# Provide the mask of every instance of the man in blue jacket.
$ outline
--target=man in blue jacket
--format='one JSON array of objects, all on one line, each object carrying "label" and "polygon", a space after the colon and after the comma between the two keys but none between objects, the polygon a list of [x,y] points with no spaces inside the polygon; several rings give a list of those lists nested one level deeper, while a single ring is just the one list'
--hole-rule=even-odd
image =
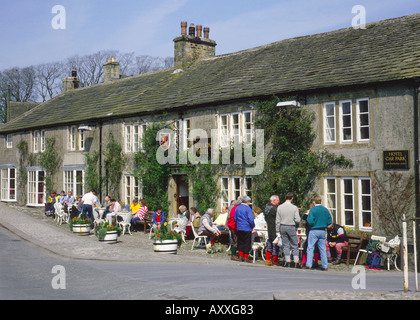
[{"label": "man in blue jacket", "polygon": [[325,243],[326,241],[326,230],[328,226],[332,223],[332,219],[330,213],[328,209],[321,205],[321,197],[317,195],[313,197],[313,201],[314,207],[311,209],[307,218],[307,223],[311,228],[308,237],[307,257],[306,268],[312,268],[313,252],[316,244],[318,247],[320,252],[322,268],[320,269],[326,271],[328,268],[328,262]]},{"label": "man in blue jacket", "polygon": [[237,228],[237,234],[239,254],[239,260],[247,262],[251,262],[249,258],[249,253],[251,250],[251,241],[252,231],[255,226],[253,213],[251,207],[250,209],[251,198],[247,196],[242,197],[242,202],[236,209],[234,215],[234,220],[236,224]]}]

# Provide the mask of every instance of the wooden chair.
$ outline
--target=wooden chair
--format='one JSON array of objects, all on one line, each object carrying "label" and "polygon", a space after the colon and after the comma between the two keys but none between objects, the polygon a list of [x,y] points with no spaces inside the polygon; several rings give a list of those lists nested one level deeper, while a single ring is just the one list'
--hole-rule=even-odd
[{"label": "wooden chair", "polygon": [[[347,236],[349,245],[342,248],[343,252],[342,257],[345,257],[346,263],[348,266],[349,264],[351,259],[352,263],[356,259],[352,259],[351,256],[352,253],[358,254],[364,243],[365,237],[365,232],[363,232],[359,235],[354,235],[348,234]],[[346,255],[344,255],[344,252],[346,252]]]}]

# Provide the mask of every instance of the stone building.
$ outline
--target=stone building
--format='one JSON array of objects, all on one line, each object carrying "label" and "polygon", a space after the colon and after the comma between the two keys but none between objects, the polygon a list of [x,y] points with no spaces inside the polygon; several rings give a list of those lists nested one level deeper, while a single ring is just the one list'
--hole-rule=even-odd
[{"label": "stone building", "polygon": [[[77,89],[77,73],[64,80],[65,92],[20,115],[0,128],[1,201],[31,206],[43,205],[47,196],[44,184],[46,170],[30,157],[45,151],[46,139],[55,136],[57,153],[61,155],[60,170],[53,178],[56,190],[71,190],[79,195],[85,192],[86,163],[84,155],[103,150],[111,131],[122,147],[128,160],[122,174],[120,192],[121,201],[131,202],[133,198],[141,197],[141,184],[133,174],[133,154],[142,150],[142,140],[146,127],[155,122],[165,121],[171,124],[180,148],[190,148],[187,138],[191,130],[201,128],[211,136],[211,129],[216,133],[210,143],[217,148],[225,147],[232,137],[244,142],[253,140],[255,111],[250,101],[288,95],[298,96],[300,107],[314,110],[316,117],[313,126],[317,136],[313,147],[344,155],[353,161],[355,167],[344,170],[336,170],[320,179],[316,188],[338,223],[370,231],[375,228],[377,212],[373,191],[377,179],[386,179],[388,171],[401,173],[405,179],[418,178],[418,150],[415,146],[418,136],[418,124],[416,118],[420,72],[420,14],[367,24],[366,29],[348,28],[325,33],[289,39],[235,53],[215,55],[216,42],[209,39],[209,29],[191,25],[188,30],[185,22],[181,23],[181,35],[174,38],[176,67],[147,74],[120,79],[118,62],[111,58],[104,66],[105,80],[103,84]],[[227,170],[217,176],[218,209],[244,193],[252,196],[252,175]],[[168,187],[169,214],[174,215],[179,204],[194,205],[191,188],[184,173],[174,168]],[[28,149],[23,160],[20,141],[26,141]],[[413,213],[415,209],[414,196],[406,210]],[[108,191],[103,189],[101,197]]]}]

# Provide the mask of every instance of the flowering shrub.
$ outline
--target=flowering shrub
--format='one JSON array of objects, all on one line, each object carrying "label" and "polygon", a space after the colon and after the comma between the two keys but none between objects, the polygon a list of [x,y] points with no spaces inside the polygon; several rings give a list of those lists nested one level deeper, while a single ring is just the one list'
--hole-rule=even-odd
[{"label": "flowering shrub", "polygon": [[99,240],[103,240],[105,237],[107,232],[110,231],[116,231],[118,232],[118,236],[120,236],[122,231],[116,224],[110,224],[107,222],[105,222],[95,227],[94,232],[95,232],[95,236],[97,236]]},{"label": "flowering shrub", "polygon": [[181,239],[181,235],[176,232],[172,230],[169,230],[166,222],[162,225],[161,225],[160,229],[156,229],[154,233],[153,238],[155,241],[170,240],[178,240],[178,243]]},{"label": "flowering shrub", "polygon": [[70,230],[72,230],[73,226],[73,225],[86,224],[91,224],[91,219],[87,217],[86,213],[83,213],[78,216],[79,217],[74,217],[69,223]]}]

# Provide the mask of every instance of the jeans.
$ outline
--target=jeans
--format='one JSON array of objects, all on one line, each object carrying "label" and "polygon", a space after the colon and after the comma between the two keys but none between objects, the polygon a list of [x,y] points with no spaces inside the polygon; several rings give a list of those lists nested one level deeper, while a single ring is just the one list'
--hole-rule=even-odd
[{"label": "jeans", "polygon": [[94,217],[93,214],[92,205],[86,204],[83,205],[82,213],[87,213],[88,218],[91,220],[91,228],[93,228]]},{"label": "jeans", "polygon": [[312,266],[313,258],[313,254],[315,246],[316,245],[318,246],[320,254],[321,260],[321,264],[322,268],[327,269],[328,267],[328,261],[326,251],[326,245],[325,247],[326,237],[325,230],[317,230],[312,229],[309,233],[308,239],[307,258],[306,267],[311,268]]}]

